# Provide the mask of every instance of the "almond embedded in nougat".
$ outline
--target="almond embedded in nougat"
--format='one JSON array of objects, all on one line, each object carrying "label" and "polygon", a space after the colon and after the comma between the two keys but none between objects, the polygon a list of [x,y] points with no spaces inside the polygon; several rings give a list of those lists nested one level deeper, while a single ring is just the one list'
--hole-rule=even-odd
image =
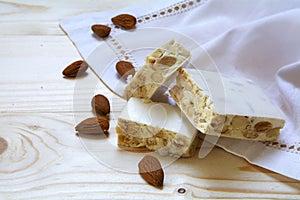
[{"label": "almond embedded in nougat", "polygon": [[169,67],[175,64],[177,61],[176,57],[170,56],[166,56],[162,57],[159,61],[158,59],[158,63],[162,65],[169,66]]},{"label": "almond embedded in nougat", "polygon": [[80,122],[75,128],[76,131],[80,134],[86,134],[95,135],[105,133],[103,134],[108,135],[109,125],[109,120],[106,118],[102,116],[98,116],[94,117],[88,118]]},{"label": "almond embedded in nougat", "polygon": [[121,27],[125,29],[130,29],[135,28],[136,23],[136,19],[133,15],[127,14],[121,14],[116,16],[111,19],[114,24]]},{"label": "almond embedded in nougat", "polygon": [[159,160],[153,156],[145,155],[142,160],[138,163],[139,173],[145,181],[149,184],[155,186],[153,187],[161,188],[163,187],[164,177],[164,171],[163,171]]},{"label": "almond embedded in nougat", "polygon": [[91,104],[92,108],[97,115],[105,116],[109,114],[110,112],[110,105],[109,101],[104,95],[100,94],[96,95],[92,98]]},{"label": "almond embedded in nougat", "polygon": [[88,64],[84,61],[82,60],[78,60],[74,62],[69,65],[63,70],[62,74],[66,77],[75,78],[73,77],[79,76],[85,73],[88,68]]}]

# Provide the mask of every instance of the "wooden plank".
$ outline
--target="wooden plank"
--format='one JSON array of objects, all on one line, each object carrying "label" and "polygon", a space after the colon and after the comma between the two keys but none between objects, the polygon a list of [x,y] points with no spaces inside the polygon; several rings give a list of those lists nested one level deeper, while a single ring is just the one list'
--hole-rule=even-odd
[{"label": "wooden plank", "polygon": [[[82,147],[82,141],[74,134],[72,114],[61,114],[46,113],[42,114],[2,114],[0,120],[2,137],[8,141],[9,148],[0,158],[0,199],[52,199],[76,199],[80,197],[101,198],[111,194],[111,199],[118,199],[123,193],[129,198],[142,198],[146,193],[148,198],[173,198],[179,195],[176,190],[181,187],[187,190],[186,195],[200,198],[217,197],[281,198],[292,199],[300,198],[299,191],[300,187],[297,181],[282,177],[274,173],[249,165],[245,161],[230,154],[218,148],[214,149],[205,159],[201,160],[195,157],[188,159],[179,159],[164,169],[166,175],[164,189],[159,190],[146,184],[138,174],[117,171],[100,163]],[[125,160],[120,159],[115,161],[121,165]],[[112,129],[110,134],[115,134]],[[55,125],[50,128],[49,125]]]},{"label": "wooden plank", "polygon": [[4,36],[0,38],[1,45],[0,52],[0,56],[4,59],[10,59],[21,58],[34,59],[37,57],[42,57],[49,60],[53,57],[62,58],[73,56],[79,57],[75,48],[70,41],[67,36],[63,35],[57,37],[55,36],[43,35],[45,36],[36,36],[34,35],[24,36]]},{"label": "wooden plank", "polygon": [[89,0],[84,1],[80,0],[49,1],[27,0],[13,0],[9,1],[5,0],[0,2],[0,21],[6,22],[11,21],[19,22],[20,21],[34,21],[38,20],[42,21],[46,20],[47,21],[52,20],[57,21],[66,17],[70,16],[79,15],[84,13],[95,12],[99,12],[111,9],[116,9],[137,4],[149,2],[150,0],[123,1],[113,0],[103,0],[99,1]]},{"label": "wooden plank", "polygon": [[0,21],[1,25],[0,34],[5,36],[18,35],[65,35],[59,27],[59,21],[65,18],[91,12],[99,12],[112,9],[118,9],[123,7],[130,6],[136,4],[141,4],[151,1],[149,0],[125,1],[121,1],[101,0],[101,2],[96,1],[92,0],[86,0],[83,4],[81,0],[69,1],[71,0],[63,1],[45,1],[29,0],[25,1],[19,0],[14,0],[12,1],[0,1]]},{"label": "wooden plank", "polygon": [[[76,50],[66,36],[46,36],[42,37],[38,36],[10,36],[0,39],[3,46],[0,50],[0,54],[2,65],[5,66],[5,73],[0,73],[0,112],[73,112],[73,103],[74,89],[76,89],[82,105],[89,105],[92,96],[98,92],[108,95],[108,90],[103,86],[99,80],[90,69],[85,76],[77,80],[63,78],[62,71],[67,65],[76,60],[81,58]],[[86,109],[90,110],[90,106]]]},{"label": "wooden plank", "polygon": [[36,20],[34,21],[8,21],[10,22],[5,21],[1,21],[1,26],[0,35],[2,35],[6,37],[8,36],[17,35],[22,35],[27,36],[25,35],[33,36],[52,35],[59,35],[63,36],[66,34],[60,29],[59,24],[57,21],[44,21]]},{"label": "wooden plank", "polygon": [[[59,70],[57,79],[39,80],[39,76],[28,81],[24,82],[26,78],[10,83],[1,81],[0,88],[0,113],[21,112],[55,112],[82,112],[91,110],[91,100],[94,95],[99,93],[107,96],[111,102],[116,105],[111,109],[119,109],[116,96],[111,93],[101,84],[99,80],[92,76],[91,70],[84,80],[72,80],[63,78]],[[27,76],[31,78],[31,75]],[[89,75],[92,78],[88,78]]]}]

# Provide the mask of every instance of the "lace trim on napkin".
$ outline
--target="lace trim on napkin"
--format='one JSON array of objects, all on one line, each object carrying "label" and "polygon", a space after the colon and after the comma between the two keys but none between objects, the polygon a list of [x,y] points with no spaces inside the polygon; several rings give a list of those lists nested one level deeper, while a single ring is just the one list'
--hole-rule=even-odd
[{"label": "lace trim on napkin", "polygon": [[[204,4],[208,0],[184,0],[154,12],[150,13],[137,17],[137,24],[143,24],[156,20],[163,18],[172,16],[192,10],[192,9]],[[106,41],[107,41],[111,48],[115,51],[119,58],[120,58],[131,61],[134,65],[136,63],[134,59],[128,51],[130,51],[128,49],[113,37],[109,37]],[[118,26],[113,24],[107,24],[112,28],[111,35],[114,35],[119,33],[123,30]]]},{"label": "lace trim on napkin", "polygon": [[155,12],[150,13],[143,16],[138,17],[137,22],[138,23],[142,24],[145,23],[162,18],[171,16],[185,12],[186,12],[194,8],[204,4],[207,0],[186,0],[172,5],[168,7],[162,9]]},{"label": "lace trim on napkin", "polygon": [[[150,22],[158,19],[175,15],[185,12],[204,4],[208,0],[184,0],[186,1],[179,2],[175,4],[171,5],[167,7],[151,13],[146,14],[142,16],[137,17],[137,24],[142,24]],[[120,27],[116,25],[112,25],[111,23],[111,27],[113,27],[117,29],[120,29]]]},{"label": "lace trim on napkin", "polygon": [[300,143],[290,144],[289,145],[284,143],[276,142],[262,142],[265,146],[273,148],[284,151],[291,153],[300,154]]}]

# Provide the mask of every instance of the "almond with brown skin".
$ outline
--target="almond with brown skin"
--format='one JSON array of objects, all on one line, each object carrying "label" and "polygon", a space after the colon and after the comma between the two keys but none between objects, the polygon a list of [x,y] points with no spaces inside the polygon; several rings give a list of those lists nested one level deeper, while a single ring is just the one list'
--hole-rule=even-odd
[{"label": "almond with brown skin", "polygon": [[110,113],[110,105],[109,101],[104,95],[100,94],[96,95],[92,98],[91,104],[92,108],[97,115],[100,115],[105,116]]},{"label": "almond with brown skin", "polygon": [[91,28],[95,35],[100,36],[98,37],[104,38],[108,36],[109,36],[110,32],[111,32],[111,28],[105,25],[97,24],[94,25],[93,24]]},{"label": "almond with brown skin", "polygon": [[135,28],[136,22],[136,18],[133,16],[129,14],[121,14],[116,16],[111,19],[114,24],[121,27],[125,29],[130,29]]},{"label": "almond with brown skin", "polygon": [[156,158],[152,156],[147,155],[143,157],[143,158],[138,164],[139,172],[143,179],[149,184],[155,186],[153,187],[161,188],[163,187],[164,177],[164,171],[163,171],[159,160]]},{"label": "almond with brown skin", "polygon": [[76,132],[77,130],[79,134],[89,134],[93,135],[102,134],[108,135],[109,125],[109,120],[106,118],[102,116],[98,116],[94,117],[88,118],[80,122],[75,128]]},{"label": "almond with brown skin", "polygon": [[0,155],[6,151],[8,147],[8,143],[7,142],[4,138],[0,137]]},{"label": "almond with brown skin", "polygon": [[72,63],[65,68],[62,73],[65,77],[73,77],[71,78],[78,76],[79,76],[85,73],[88,68],[88,64],[84,61],[83,60],[79,60],[77,61],[76,61]]},{"label": "almond with brown skin", "polygon": [[120,61],[116,63],[116,69],[117,71],[121,78],[122,77],[127,78],[128,75],[130,75],[134,76],[135,72],[134,66],[133,66],[131,62],[125,61]]}]

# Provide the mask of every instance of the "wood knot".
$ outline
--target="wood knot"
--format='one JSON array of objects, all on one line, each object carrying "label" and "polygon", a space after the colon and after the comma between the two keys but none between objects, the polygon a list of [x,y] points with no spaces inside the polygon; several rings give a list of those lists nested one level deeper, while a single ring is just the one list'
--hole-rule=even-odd
[{"label": "wood knot", "polygon": [[6,151],[8,147],[8,143],[7,142],[4,138],[0,137],[0,155]]}]

